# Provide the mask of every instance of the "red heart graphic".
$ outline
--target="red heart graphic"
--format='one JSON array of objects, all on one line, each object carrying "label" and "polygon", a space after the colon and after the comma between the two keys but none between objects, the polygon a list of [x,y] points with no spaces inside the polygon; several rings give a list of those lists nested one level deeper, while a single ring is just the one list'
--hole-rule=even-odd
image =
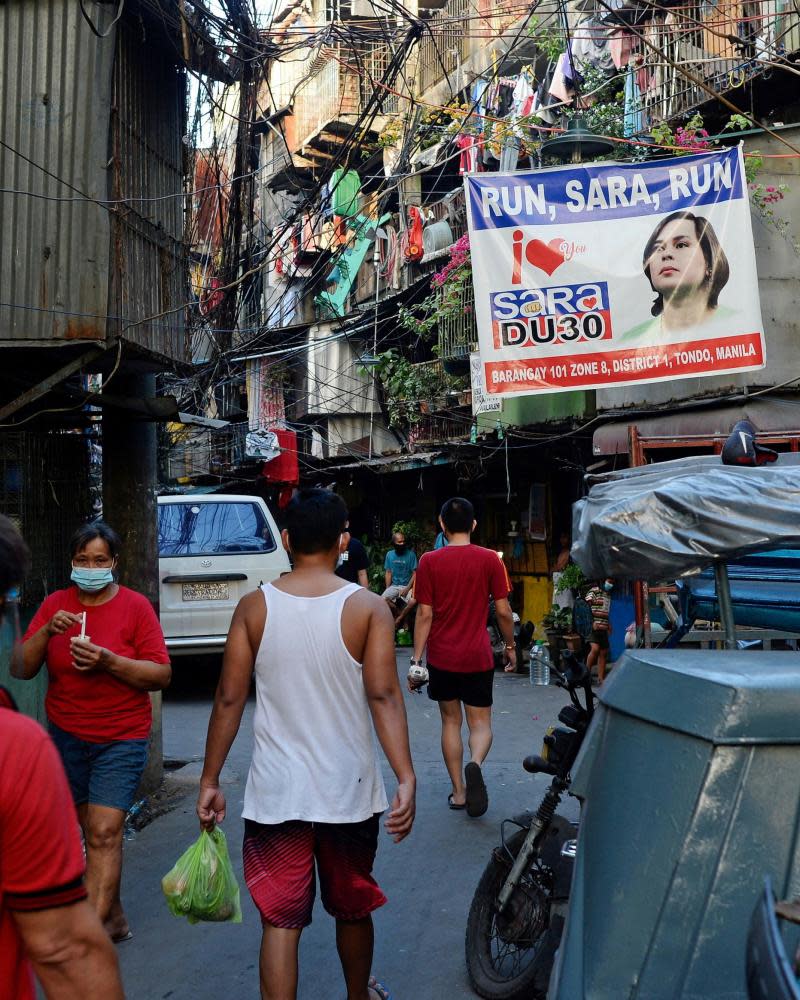
[{"label": "red heart graphic", "polygon": [[562,238],[556,238],[546,244],[537,239],[531,241],[526,248],[526,258],[529,263],[545,272],[549,276],[564,263],[564,255],[560,248],[564,242]]},{"label": "red heart graphic", "polygon": [[597,303],[597,299],[595,295],[590,298],[584,298],[583,302],[586,308],[590,310],[594,308]]}]

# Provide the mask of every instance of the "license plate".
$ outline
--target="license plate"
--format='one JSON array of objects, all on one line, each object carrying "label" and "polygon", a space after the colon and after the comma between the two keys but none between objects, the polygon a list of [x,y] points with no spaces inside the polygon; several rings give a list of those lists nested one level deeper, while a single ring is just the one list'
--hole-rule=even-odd
[{"label": "license plate", "polygon": [[227,582],[210,582],[206,583],[182,583],[182,601],[204,601],[229,600],[229,586]]}]

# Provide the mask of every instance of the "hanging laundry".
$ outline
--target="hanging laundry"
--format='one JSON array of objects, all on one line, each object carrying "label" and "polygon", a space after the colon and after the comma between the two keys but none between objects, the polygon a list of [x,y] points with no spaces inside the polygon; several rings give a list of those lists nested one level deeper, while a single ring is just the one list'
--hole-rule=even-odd
[{"label": "hanging laundry", "polygon": [[249,431],[246,436],[245,445],[245,454],[252,458],[261,458],[268,462],[276,458],[280,453],[277,435],[271,431],[261,429]]},{"label": "hanging laundry", "polygon": [[571,43],[572,60],[576,69],[580,72],[585,72],[585,67],[590,66],[607,75],[613,74],[615,67],[609,44],[609,30],[593,18],[588,18],[576,27]]},{"label": "hanging laundry", "polygon": [[515,135],[507,135],[503,142],[501,149],[499,170],[502,172],[508,172],[516,170],[518,163],[521,144],[519,137]]},{"label": "hanging laundry", "polygon": [[548,88],[548,93],[559,100],[565,103],[570,103],[572,99],[572,89],[567,82],[564,69],[566,60],[566,53],[561,53]]},{"label": "hanging laundry", "polygon": [[644,131],[644,126],[641,91],[637,82],[635,69],[631,66],[625,75],[623,133],[627,138]]},{"label": "hanging laundry", "polygon": [[330,218],[333,214],[331,191],[331,184],[329,180],[322,185],[320,192],[320,212],[323,217]]},{"label": "hanging laundry", "polygon": [[471,102],[477,117],[477,127],[482,130],[485,128],[485,116],[488,110],[488,106],[486,100],[486,96],[490,86],[488,81],[479,78],[474,81],[471,91]]},{"label": "hanging laundry", "polygon": [[609,51],[614,65],[617,70],[623,69],[627,66],[634,47],[634,40],[632,35],[625,31],[617,30],[611,34],[609,41]]},{"label": "hanging laundry", "polygon": [[503,118],[509,114],[513,105],[516,80],[502,80],[499,88],[498,103],[495,116]]},{"label": "hanging laundry", "polygon": [[456,145],[461,152],[459,159],[459,172],[462,176],[467,173],[474,173],[480,169],[479,162],[479,142],[476,136],[462,134],[457,137],[456,141]]},{"label": "hanging laundry", "polygon": [[270,482],[294,486],[299,484],[299,466],[297,450],[297,436],[295,431],[283,428],[276,428],[274,432],[280,447],[280,454],[271,460],[264,463],[261,475]]},{"label": "hanging laundry", "polygon": [[513,112],[516,116],[521,117],[530,115],[533,105],[535,92],[528,79],[525,74],[521,74],[518,79],[513,92]]},{"label": "hanging laundry", "polygon": [[331,176],[331,202],[333,213],[340,216],[351,217],[359,213],[359,195],[361,188],[361,179],[356,171],[337,168]]}]

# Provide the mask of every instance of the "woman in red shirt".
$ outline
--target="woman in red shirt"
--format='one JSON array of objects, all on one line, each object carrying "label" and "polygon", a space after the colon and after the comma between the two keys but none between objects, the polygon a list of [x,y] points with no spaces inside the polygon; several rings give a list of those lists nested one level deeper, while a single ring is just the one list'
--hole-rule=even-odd
[{"label": "woman in red shirt", "polygon": [[144,770],[151,719],[149,691],[161,690],[170,683],[171,669],[161,627],[147,598],[118,584],[114,578],[121,540],[109,526],[97,521],[78,530],[70,543],[73,587],[50,594],[38,610],[25,633],[20,677],[33,678],[46,663],[49,681],[45,705],[52,737],[62,757],[87,848],[87,887],[89,898],[114,941],[126,940],[131,934],[120,900],[123,824]]}]

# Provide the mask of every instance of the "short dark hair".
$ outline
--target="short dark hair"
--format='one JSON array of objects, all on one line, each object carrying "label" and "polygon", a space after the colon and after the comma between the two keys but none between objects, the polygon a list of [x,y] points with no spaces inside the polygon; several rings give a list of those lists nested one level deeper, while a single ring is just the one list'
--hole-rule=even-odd
[{"label": "short dark hair", "polygon": [[30,563],[30,554],[28,548],[15,524],[7,517],[0,515],[0,602],[10,589],[21,584]]},{"label": "short dark hair", "polygon": [[[671,214],[660,222],[650,237],[643,251],[643,270],[655,292],[648,263],[654,251],[655,244],[664,228],[671,222],[685,220],[693,223],[696,237],[703,253],[707,272],[705,283],[708,290],[708,308],[717,308],[720,291],[728,282],[730,275],[729,263],[711,223],[708,219],[686,210],[681,210]],[[658,291],[650,310],[653,316],[659,316],[664,308],[663,294]]]},{"label": "short dark hair", "polygon": [[349,514],[345,502],[336,494],[324,488],[309,488],[299,490],[287,506],[285,514],[285,525],[288,532],[292,552],[308,555],[328,551],[335,545],[339,536],[346,531]]},{"label": "short dark hair", "polygon": [[455,497],[446,501],[441,508],[440,517],[448,532],[457,533],[471,532],[475,518],[473,504],[465,498]]},{"label": "short dark hair", "polygon": [[84,524],[74,532],[69,544],[69,552],[71,560],[92,541],[98,538],[104,541],[107,545],[112,558],[117,558],[121,549],[121,540],[117,532],[106,523],[100,520]]}]

